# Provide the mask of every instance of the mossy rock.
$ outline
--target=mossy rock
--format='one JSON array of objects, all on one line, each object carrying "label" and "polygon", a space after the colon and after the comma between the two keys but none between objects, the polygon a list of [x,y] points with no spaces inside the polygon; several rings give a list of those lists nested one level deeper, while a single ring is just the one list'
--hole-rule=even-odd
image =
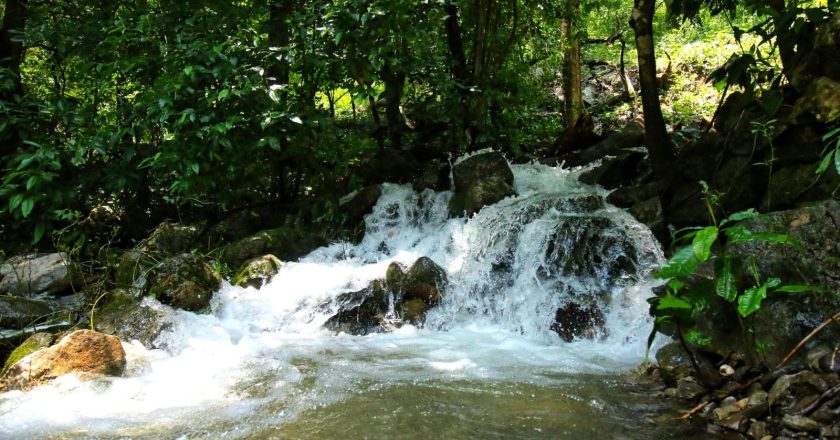
[{"label": "mossy rock", "polygon": [[222,280],[221,275],[212,269],[207,263],[197,256],[184,253],[166,260],[155,270],[150,278],[150,291],[159,301],[172,307],[190,311],[201,311],[207,309],[213,294],[218,288]]},{"label": "mossy rock", "polygon": [[125,341],[136,340],[148,349],[159,348],[155,342],[160,334],[171,327],[174,321],[174,312],[149,299],[139,301],[126,291],[121,289],[117,289],[108,293],[105,298],[106,302],[93,313],[95,329],[100,332],[116,336]]},{"label": "mossy rock", "polygon": [[221,260],[229,267],[239,267],[248,260],[267,254],[271,254],[283,261],[294,261],[315,249],[327,243],[320,235],[304,230],[284,227],[261,231],[255,234],[232,243],[222,248],[222,255]]},{"label": "mossy rock", "polygon": [[497,202],[505,198],[516,194],[513,185],[514,176],[506,160],[500,153],[490,152],[476,155],[464,160],[453,167],[453,172],[455,191],[449,206],[450,216],[455,217],[465,214],[470,215],[478,211],[483,207]]},{"label": "mossy rock", "polygon": [[250,287],[259,288],[270,281],[273,276],[278,272],[282,265],[281,261],[273,255],[269,254],[246,262],[236,275],[232,278],[232,284],[245,288]]},{"label": "mossy rock", "polygon": [[28,355],[40,349],[49,347],[56,339],[54,335],[44,332],[39,332],[33,334],[16,348],[12,352],[6,360],[0,373],[0,376],[5,375],[9,368]]},{"label": "mossy rock", "polygon": [[144,252],[157,253],[172,255],[189,251],[199,234],[198,228],[191,226],[187,226],[169,222],[163,222],[155,228],[147,238],[137,246],[137,249]]}]

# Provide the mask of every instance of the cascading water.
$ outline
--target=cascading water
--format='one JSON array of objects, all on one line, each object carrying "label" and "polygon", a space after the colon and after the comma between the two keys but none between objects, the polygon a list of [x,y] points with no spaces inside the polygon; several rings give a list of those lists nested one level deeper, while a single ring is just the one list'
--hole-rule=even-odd
[{"label": "cascading water", "polygon": [[[485,208],[468,220],[447,218],[450,193],[415,192],[406,186],[384,184],[382,196],[367,220],[366,236],[358,246],[340,242],[317,250],[297,262],[286,263],[270,283],[259,289],[224,286],[214,297],[211,315],[200,315],[179,311],[174,327],[156,341],[160,349],[146,350],[139,343],[124,342],[130,360],[128,377],[81,382],[70,376],[27,393],[13,392],[0,396],[0,437],[7,438],[157,438],[327,438],[354,435],[420,438],[443,435],[462,437],[572,437],[613,427],[613,432],[633,437],[638,427],[622,427],[640,408],[612,395],[622,386],[612,378],[643,360],[649,324],[645,299],[649,294],[649,274],[663,260],[651,232],[622,211],[605,204],[600,190],[578,183],[574,172],[537,165],[514,165],[516,196]],[[393,262],[409,265],[424,255],[445,269],[449,279],[440,304],[429,312],[423,329],[407,325],[389,333],[355,336],[327,331],[321,326],[342,307],[341,294],[365,288]],[[552,328],[558,311],[573,301],[603,313],[603,329],[593,338],[564,342]],[[432,415],[443,421],[451,411],[466,411],[446,424],[416,422]],[[582,425],[578,418],[608,414],[615,419]]]}]

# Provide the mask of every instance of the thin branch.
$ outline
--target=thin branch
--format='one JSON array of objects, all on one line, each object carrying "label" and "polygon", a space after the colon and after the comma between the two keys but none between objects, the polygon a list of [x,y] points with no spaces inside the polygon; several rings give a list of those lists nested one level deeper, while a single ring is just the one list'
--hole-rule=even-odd
[{"label": "thin branch", "polygon": [[834,322],[840,322],[840,312],[838,312],[825,321],[816,328],[799,342],[787,355],[779,364],[776,368],[778,369],[786,364],[799,350],[803,346],[809,341],[818,333],[821,331],[831,323]]}]

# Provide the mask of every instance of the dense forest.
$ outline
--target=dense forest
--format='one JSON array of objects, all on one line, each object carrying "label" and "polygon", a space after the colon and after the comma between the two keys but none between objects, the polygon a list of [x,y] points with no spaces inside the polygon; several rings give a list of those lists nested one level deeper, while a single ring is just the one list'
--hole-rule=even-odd
[{"label": "dense forest", "polygon": [[[769,121],[781,105],[783,92],[806,87],[795,80],[814,27],[828,19],[837,2],[668,1],[663,5],[645,1],[469,2],[352,1],[342,2],[81,2],[8,0],[2,11],[2,126],[2,235],[4,243],[48,247],[81,239],[86,232],[80,225],[95,207],[107,207],[123,219],[118,239],[137,239],[163,219],[210,220],[252,206],[270,204],[313,220],[335,218],[337,196],[388,175],[371,176],[371,162],[407,152],[415,159],[441,158],[490,146],[512,157],[549,155],[560,134],[588,112],[601,130],[644,113],[647,145],[655,173],[667,177],[676,148],[667,130],[710,121],[721,98],[740,90],[764,101]],[[582,78],[597,79],[606,72],[619,75],[604,87],[582,93]]]},{"label": "dense forest", "polygon": [[[630,214],[652,231],[669,259],[652,275],[662,281],[647,301],[653,322],[648,349],[660,332],[675,340],[656,355],[669,395],[702,402],[685,419],[701,411],[719,427],[757,438],[786,429],[827,437],[840,436],[840,426],[831,421],[838,409],[838,313],[840,134],[840,0],[245,0],[228,2],[183,0],[2,0],[0,12],[0,262],[15,268],[21,255],[57,254],[72,273],[61,287],[81,294],[76,320],[107,334],[93,319],[107,305],[115,323],[145,296],[184,310],[203,311],[224,277],[234,285],[260,287],[282,264],[338,239],[358,244],[385,182],[410,185],[415,190],[454,191],[448,218],[457,218],[515,194],[509,164],[540,164],[580,173],[580,181],[612,192],[604,200]],[[441,303],[446,272],[425,256],[406,268],[388,269],[387,278],[370,284],[356,308],[338,311],[324,326],[358,335],[361,312],[373,323],[386,312],[368,300],[415,283],[424,286],[395,304],[403,321],[422,326],[427,311]],[[784,374],[805,370],[810,362],[823,378],[818,392],[780,390],[811,400],[784,407],[785,417],[826,416],[806,428],[791,421],[744,422],[766,416],[773,401],[721,412],[727,399],[753,399],[756,383],[771,393]],[[553,330],[565,341],[597,339],[606,318],[601,304],[581,300],[557,308]],[[623,249],[630,264],[594,258],[614,276],[636,277],[637,251]],[[27,296],[13,291],[11,269],[0,274],[0,294]],[[32,331],[3,339],[4,357]],[[807,363],[802,351],[829,348]],[[131,325],[155,327],[144,317]],[[458,157],[481,155],[472,165]],[[563,254],[551,246],[545,256]],[[492,269],[509,270],[510,261]]]}]

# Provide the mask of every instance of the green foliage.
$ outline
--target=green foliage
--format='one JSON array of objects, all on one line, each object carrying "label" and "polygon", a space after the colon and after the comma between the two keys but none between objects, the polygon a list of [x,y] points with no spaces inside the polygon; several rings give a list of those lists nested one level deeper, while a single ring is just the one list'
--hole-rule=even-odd
[{"label": "green foliage", "polygon": [[[760,309],[764,300],[772,293],[795,293],[819,291],[817,287],[800,285],[783,285],[779,278],[761,279],[753,267],[754,263],[749,256],[744,256],[732,251],[731,246],[740,243],[755,241],[764,241],[772,244],[797,246],[796,242],[787,235],[774,233],[754,233],[737,222],[757,217],[758,213],[752,209],[732,214],[719,222],[714,221],[712,226],[684,229],[674,242],[690,241],[674,254],[656,276],[667,281],[664,293],[649,299],[650,313],[656,319],[649,341],[649,345],[657,332],[667,325],[676,326],[679,337],[703,342],[700,346],[713,342],[697,332],[695,319],[710,306],[713,295],[720,297],[735,310],[740,318],[747,318]],[[714,269],[713,282],[708,286],[690,280],[705,262],[710,262]],[[744,266],[750,266],[749,277],[745,275]],[[707,202],[711,213],[711,203]]]}]

